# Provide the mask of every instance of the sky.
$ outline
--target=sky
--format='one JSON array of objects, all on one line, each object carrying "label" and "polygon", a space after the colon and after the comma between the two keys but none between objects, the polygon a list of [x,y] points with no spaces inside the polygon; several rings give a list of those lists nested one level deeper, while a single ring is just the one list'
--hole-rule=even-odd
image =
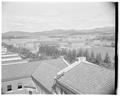
[{"label": "sky", "polygon": [[90,3],[86,2],[87,3],[79,2],[56,2],[33,2],[2,2],[2,32],[15,31],[19,31],[34,32],[52,30],[57,29],[61,29],[66,30],[73,29],[77,30],[86,29],[92,28],[101,27],[115,26],[115,9],[113,3],[105,3],[99,2],[95,3],[91,2]]}]

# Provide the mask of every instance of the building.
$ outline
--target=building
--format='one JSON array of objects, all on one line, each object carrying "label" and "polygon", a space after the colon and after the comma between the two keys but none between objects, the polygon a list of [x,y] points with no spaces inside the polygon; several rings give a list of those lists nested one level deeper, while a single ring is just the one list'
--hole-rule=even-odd
[{"label": "building", "polygon": [[10,52],[6,54],[3,54],[2,57],[2,64],[6,65],[9,64],[18,63],[22,63],[20,62],[24,63],[27,62],[25,63],[29,62],[27,60],[23,60],[19,55],[15,53],[10,53]]},{"label": "building", "polygon": [[[29,93],[29,90],[33,90],[34,86],[35,87],[34,83],[31,78],[31,75],[34,71],[39,65],[41,63],[37,62],[28,62],[30,63],[26,62],[11,62],[13,63],[2,64],[2,93],[5,94],[22,94]],[[31,92],[33,93],[38,92],[36,91],[38,90],[34,90],[34,91]],[[27,88],[24,86],[28,86]]]},{"label": "building", "polygon": [[2,54],[2,88],[2,94],[107,94],[114,93],[115,85],[114,87],[115,79],[115,73],[113,70],[109,70],[105,68],[99,66],[95,64],[88,62],[87,62],[85,57],[81,57],[71,65],[61,57],[56,59],[52,59],[39,61],[29,62],[20,58],[18,54],[12,53],[6,52],[8,53]]},{"label": "building", "polygon": [[58,94],[111,94],[115,92],[115,74],[114,70],[109,70],[105,68],[99,66],[88,62],[87,62],[84,57],[82,61],[79,60],[79,63],[74,63],[70,68],[68,67],[59,72],[55,80],[56,83],[54,85],[54,91]]},{"label": "building", "polygon": [[22,60],[18,55],[18,54],[13,53],[7,54],[7,53],[3,55],[2,56],[2,89],[2,94],[52,94],[52,86],[54,82],[54,78],[58,72],[66,67],[68,65],[61,59],[63,58],[60,58],[49,60],[40,61],[28,62],[26,60]]},{"label": "building", "polygon": [[32,78],[38,88],[40,93],[43,94],[50,94],[54,93],[52,87],[54,83],[54,79],[59,71],[63,69],[68,66],[61,58],[57,58],[59,59],[48,60],[41,62],[40,66],[38,67],[32,75]]}]

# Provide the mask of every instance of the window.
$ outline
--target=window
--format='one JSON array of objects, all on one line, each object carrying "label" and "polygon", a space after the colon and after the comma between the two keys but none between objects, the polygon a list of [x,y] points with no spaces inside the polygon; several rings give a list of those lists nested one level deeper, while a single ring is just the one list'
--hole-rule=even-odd
[{"label": "window", "polygon": [[18,85],[18,89],[21,89],[22,88],[22,84],[20,82]]},{"label": "window", "polygon": [[64,94],[64,92],[62,88],[61,90],[61,94]]},{"label": "window", "polygon": [[67,91],[63,90],[62,89],[61,94],[68,94]]},{"label": "window", "polygon": [[32,94],[32,91],[29,91],[29,94]]},{"label": "window", "polygon": [[64,94],[68,94],[67,91],[64,91]]},{"label": "window", "polygon": [[7,91],[11,91],[12,89],[12,85],[7,85]]}]

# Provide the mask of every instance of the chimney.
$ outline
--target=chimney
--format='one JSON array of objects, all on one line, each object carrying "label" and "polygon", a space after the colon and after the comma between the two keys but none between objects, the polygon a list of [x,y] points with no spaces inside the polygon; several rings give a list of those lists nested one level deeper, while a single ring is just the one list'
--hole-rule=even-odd
[{"label": "chimney", "polygon": [[82,62],[86,61],[86,57],[78,57],[77,60],[78,58],[78,62]]}]

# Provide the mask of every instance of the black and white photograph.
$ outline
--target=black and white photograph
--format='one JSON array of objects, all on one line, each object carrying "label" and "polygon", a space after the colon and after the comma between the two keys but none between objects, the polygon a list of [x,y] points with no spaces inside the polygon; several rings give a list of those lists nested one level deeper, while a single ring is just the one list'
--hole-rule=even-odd
[{"label": "black and white photograph", "polygon": [[86,94],[87,95],[100,95],[104,94],[111,95],[117,95],[117,77],[116,73],[118,68],[117,62],[117,40],[118,36],[117,27],[117,19],[118,2],[76,2],[71,2],[39,2],[31,1],[27,2],[23,1],[22,2],[8,1],[1,1],[2,8],[2,12],[1,16],[2,20],[1,45],[1,94],[32,94],[30,95],[39,94],[65,94],[63,95],[69,94],[76,95],[74,94],[82,95]]}]

